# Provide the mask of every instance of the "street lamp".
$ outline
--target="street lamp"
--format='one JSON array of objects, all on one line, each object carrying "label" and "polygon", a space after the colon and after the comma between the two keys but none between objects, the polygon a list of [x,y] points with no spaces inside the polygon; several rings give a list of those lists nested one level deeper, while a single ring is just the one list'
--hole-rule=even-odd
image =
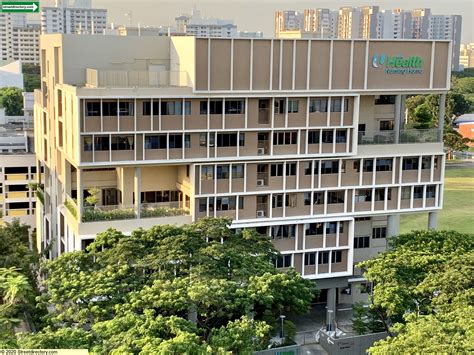
[{"label": "street lamp", "polygon": [[284,319],[287,317],[284,315],[280,315],[279,317],[281,321],[281,327],[280,338],[283,339],[284,337]]}]

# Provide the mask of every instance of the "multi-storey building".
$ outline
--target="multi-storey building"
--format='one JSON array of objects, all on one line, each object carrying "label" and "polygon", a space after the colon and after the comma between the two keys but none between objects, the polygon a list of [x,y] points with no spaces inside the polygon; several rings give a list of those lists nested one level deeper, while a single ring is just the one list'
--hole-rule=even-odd
[{"label": "multi-storey building", "polygon": [[343,7],[339,9],[338,22],[338,33],[337,38],[345,39],[356,38],[359,36],[360,28],[361,12],[355,8],[349,7]]},{"label": "multi-storey building", "polygon": [[383,11],[382,15],[383,17],[382,21],[383,25],[382,38],[387,39],[408,39],[412,38],[412,23],[411,12],[406,10],[398,9],[394,9],[392,10],[387,10]]},{"label": "multi-storey building", "polygon": [[437,40],[437,39],[452,40],[452,68],[455,72],[460,70],[459,64],[460,56],[461,35],[462,23],[462,16],[458,15],[431,15],[429,18],[428,39],[432,39]]},{"label": "multi-storey building", "polygon": [[304,13],[293,11],[285,10],[287,11],[277,11],[275,14],[275,27],[274,25],[275,33],[275,37],[279,37],[281,32],[290,31],[300,31],[304,29]]},{"label": "multi-storey building", "polygon": [[41,33],[46,34],[56,33],[73,34],[102,34],[107,26],[107,9],[85,8],[57,6],[55,7],[41,7]]},{"label": "multi-storey building", "polygon": [[[44,204],[37,204],[38,242],[40,249],[53,242],[52,257],[61,253],[85,248],[97,234],[110,227],[129,233],[136,228],[164,224],[184,224],[208,216],[232,218],[232,228],[253,228],[271,240],[282,255],[275,263],[279,269],[293,267],[305,277],[315,280],[332,306],[339,291],[341,303],[362,297],[356,285],[364,282],[354,264],[386,248],[386,237],[397,234],[399,215],[405,213],[428,212],[430,228],[435,228],[437,211],[442,207],[444,154],[442,140],[443,104],[449,85],[450,41],[426,41],[251,39],[207,39],[191,37],[141,37],[48,35],[41,38],[42,91],[35,91],[35,142],[39,169],[44,166]],[[404,97],[411,94],[437,94],[441,96],[440,127],[426,130],[409,129],[404,124]]]},{"label": "multi-storey building", "polygon": [[25,14],[17,13],[0,13],[0,60],[21,60],[23,63],[39,65],[39,40],[40,30],[38,26],[27,21]]},{"label": "multi-storey building", "polygon": [[35,154],[31,151],[31,147],[28,141],[27,132],[19,132],[7,126],[0,126],[0,225],[4,222],[12,222],[14,218],[34,228],[36,221],[35,217],[36,201],[36,194],[30,183],[37,182],[36,169],[36,161]]},{"label": "multi-storey building", "polygon": [[474,67],[474,43],[470,43],[466,44],[461,44],[460,49],[460,65],[464,68],[470,68]]},{"label": "multi-storey building", "polygon": [[219,19],[213,18],[205,18],[201,16],[201,12],[198,10],[194,10],[191,15],[181,15],[175,18],[177,31],[176,32],[192,36],[203,37],[221,38],[238,37],[237,27],[232,20]]},{"label": "multi-storey building", "polygon": [[362,38],[367,39],[372,38],[376,39],[378,38],[382,38],[382,33],[383,29],[382,20],[383,19],[382,14],[379,10],[379,6],[365,6],[357,9],[360,13],[359,32],[355,38]]},{"label": "multi-storey building", "polygon": [[338,12],[327,9],[304,9],[304,32],[314,33],[316,38],[336,38],[337,36]]}]

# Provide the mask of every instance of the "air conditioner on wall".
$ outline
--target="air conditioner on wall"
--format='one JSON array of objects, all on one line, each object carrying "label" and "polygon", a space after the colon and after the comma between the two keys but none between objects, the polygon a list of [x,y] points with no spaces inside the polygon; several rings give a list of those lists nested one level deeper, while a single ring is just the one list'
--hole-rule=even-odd
[{"label": "air conditioner on wall", "polygon": [[259,155],[265,155],[265,148],[258,148],[257,153]]},{"label": "air conditioner on wall", "polygon": [[258,179],[257,182],[257,186],[262,187],[260,186],[265,186],[265,181],[262,179]]},{"label": "air conditioner on wall", "polygon": [[260,210],[258,211],[257,212],[257,218],[261,218],[265,217],[265,211],[261,210]]}]

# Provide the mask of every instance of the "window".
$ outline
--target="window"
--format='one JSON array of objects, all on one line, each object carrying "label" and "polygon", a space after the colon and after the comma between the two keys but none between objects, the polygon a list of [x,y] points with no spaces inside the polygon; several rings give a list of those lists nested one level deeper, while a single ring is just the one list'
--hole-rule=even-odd
[{"label": "window", "polygon": [[244,114],[245,112],[245,101],[243,100],[226,100],[225,105],[225,114]]},{"label": "window", "polygon": [[162,191],[147,191],[141,192],[141,203],[155,203],[174,202],[178,202],[179,200],[180,192],[176,190],[166,190]]},{"label": "window", "polygon": [[431,169],[431,156],[425,156],[423,157],[422,158],[422,169]]},{"label": "window", "polygon": [[199,212],[207,212],[207,198],[199,198]]},{"label": "window", "polygon": [[237,165],[232,165],[232,177],[233,179],[240,178],[244,178],[244,165],[242,164],[235,164]]},{"label": "window", "polygon": [[323,235],[324,228],[324,224],[322,223],[310,223],[305,225],[305,234],[308,235]]},{"label": "window", "polygon": [[342,262],[342,251],[338,250],[336,251],[332,251],[332,263],[338,263]]},{"label": "window", "polygon": [[122,116],[133,116],[134,114],[134,104],[133,102],[125,101],[120,101],[119,104],[119,114]]},{"label": "window", "polygon": [[306,206],[311,205],[311,192],[304,192],[304,205]]},{"label": "window", "polygon": [[375,239],[379,239],[386,238],[387,234],[387,228],[385,227],[374,227],[372,230],[372,238]]},{"label": "window", "polygon": [[326,160],[321,162],[321,174],[337,174],[339,170],[339,162],[337,161]]},{"label": "window", "polygon": [[403,158],[403,170],[416,170],[418,169],[419,159],[418,157],[406,157],[408,158]]},{"label": "window", "polygon": [[288,102],[288,113],[298,113],[298,110],[299,100],[293,99],[289,99]]},{"label": "window", "polygon": [[272,226],[271,229],[271,235],[272,239],[291,238],[295,238],[296,234],[296,226],[294,225],[280,225],[276,226]]},{"label": "window", "polygon": [[285,113],[285,104],[286,100],[284,99],[275,99],[274,104],[274,113],[277,114],[281,114]]},{"label": "window", "polygon": [[[222,115],[223,111],[223,104],[222,100],[210,100],[209,105],[209,114],[218,115]],[[208,104],[207,100],[205,101],[200,101],[200,114],[207,114],[208,108]]]},{"label": "window", "polygon": [[308,132],[308,144],[319,144],[320,140],[320,131],[318,130],[311,130],[309,131]]},{"label": "window", "polygon": [[112,150],[133,150],[134,148],[134,136],[112,136],[112,139],[111,143]]},{"label": "window", "polygon": [[103,101],[102,104],[103,116],[117,116],[117,101]]},{"label": "window", "polygon": [[[173,101],[162,100],[161,103],[161,115],[182,115],[183,113],[183,101],[179,100],[171,100]],[[184,104],[185,114],[190,116],[191,112],[191,102],[189,101],[185,101]]]},{"label": "window", "polygon": [[169,136],[169,140],[168,147],[171,149],[183,148],[183,138],[182,134],[170,134]]},{"label": "window", "polygon": [[310,175],[312,174],[311,169],[314,166],[313,170],[315,175],[319,174],[318,173],[318,168],[319,162],[310,162],[312,161],[304,163],[306,164],[304,170],[305,168],[305,175]]},{"label": "window", "polygon": [[216,174],[217,179],[229,179],[229,165],[217,165],[217,176]]},{"label": "window", "polygon": [[290,254],[288,255],[282,255],[278,257],[275,263],[276,267],[279,268],[284,268],[291,267],[292,257],[292,255]]},{"label": "window", "polygon": [[209,134],[205,133],[200,133],[200,147],[207,147],[207,135]]},{"label": "window", "polygon": [[325,223],[326,234],[336,234],[337,232],[337,222],[329,222]]},{"label": "window", "polygon": [[216,200],[216,210],[218,211],[222,211],[235,210],[236,208],[236,198],[234,197],[217,197]]},{"label": "window", "polygon": [[316,205],[320,205],[324,204],[324,193],[322,192],[314,192],[313,195],[313,204]]},{"label": "window", "polygon": [[92,137],[90,136],[85,136],[84,138],[83,136],[83,141],[84,151],[92,151]]},{"label": "window", "polygon": [[191,148],[191,139],[189,134],[185,134],[184,139],[185,137],[184,147],[187,148]]},{"label": "window", "polygon": [[272,197],[272,208],[279,208],[283,207],[283,194],[274,194]]},{"label": "window", "polygon": [[86,102],[86,116],[89,117],[93,117],[100,116],[100,102]]},{"label": "window", "polygon": [[291,194],[287,194],[285,200],[285,206],[290,207],[296,207],[297,205],[297,194],[293,193],[289,193]]},{"label": "window", "polygon": [[376,162],[376,171],[392,171],[392,167],[393,161],[392,159],[377,159]]},{"label": "window", "polygon": [[[274,177],[279,176],[283,176],[283,163],[280,163],[276,164],[271,164],[270,167],[270,176]],[[262,165],[261,163],[260,165]]]},{"label": "window", "polygon": [[375,105],[384,105],[395,104],[395,95],[381,95],[375,97]]},{"label": "window", "polygon": [[322,133],[322,142],[325,143],[333,143],[333,141],[334,135],[332,130],[323,130]]},{"label": "window", "polygon": [[297,163],[287,163],[286,166],[286,176],[295,176],[296,174],[297,167]]},{"label": "window", "polygon": [[328,264],[329,262],[329,251],[322,251],[324,252],[319,252],[318,264],[320,265],[323,264]]},{"label": "window", "polygon": [[210,165],[204,165],[206,166],[201,166],[201,180],[213,180],[214,178],[214,166]]},{"label": "window", "polygon": [[394,121],[392,120],[381,120],[379,123],[379,127],[380,131],[385,131],[394,130]]},{"label": "window", "polygon": [[305,266],[314,265],[316,264],[316,253],[306,253],[305,256]]},{"label": "window", "polygon": [[336,143],[346,143],[347,141],[347,131],[345,130],[336,130]]},{"label": "window", "polygon": [[329,191],[328,194],[328,204],[335,204],[344,203],[344,192],[342,191]]},{"label": "window", "polygon": [[436,185],[427,185],[426,188],[426,198],[435,198],[436,196]]},{"label": "window", "polygon": [[414,199],[422,199],[423,197],[423,187],[421,186],[415,186],[414,189]]},{"label": "window", "polygon": [[358,203],[367,202],[371,202],[372,190],[370,189],[359,189],[355,191],[355,202]]},{"label": "window", "polygon": [[363,236],[361,237],[355,237],[354,240],[354,247],[355,249],[368,248],[370,247],[370,237],[368,236]]},{"label": "window", "polygon": [[327,112],[328,103],[328,99],[326,98],[319,98],[317,99],[311,99],[310,102],[309,108],[309,112],[313,113],[314,112]]},{"label": "window", "polygon": [[145,136],[145,149],[166,149],[167,145],[167,136],[163,134],[161,135]]},{"label": "window", "polygon": [[97,151],[104,151],[109,150],[109,137],[107,136],[98,136],[94,137],[94,150]]},{"label": "window", "polygon": [[[142,108],[142,112],[143,116],[151,116],[151,107],[152,109],[151,101],[144,101],[143,104]],[[159,113],[158,102],[156,101],[154,102],[153,103],[153,113],[154,115],[158,115]]]},{"label": "window", "polygon": [[290,132],[275,132],[273,135],[273,145],[283,145],[296,144],[297,142],[297,133],[296,131],[292,131]]},{"label": "window", "polygon": [[[332,98],[331,101],[331,112],[341,112],[342,106],[342,99],[340,98]],[[344,99],[344,112],[348,112],[349,101],[348,99]]]},{"label": "window", "polygon": [[407,186],[405,186],[401,188],[401,199],[410,199],[411,197],[411,187]]},{"label": "window", "polygon": [[220,147],[233,147],[237,146],[237,133],[218,133],[217,136],[217,146]]},{"label": "window", "polygon": [[[363,160],[363,172],[373,172],[374,168],[373,160]],[[360,172],[360,161],[354,161],[354,169],[358,172]]]}]

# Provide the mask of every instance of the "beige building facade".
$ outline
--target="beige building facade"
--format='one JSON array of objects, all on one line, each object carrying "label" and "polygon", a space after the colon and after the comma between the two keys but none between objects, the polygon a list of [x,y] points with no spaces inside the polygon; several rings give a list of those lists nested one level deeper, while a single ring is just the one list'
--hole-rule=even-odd
[{"label": "beige building facade", "polygon": [[185,37],[145,37],[45,35],[41,42],[42,89],[35,92],[35,144],[38,168],[45,167],[42,181],[45,202],[37,205],[38,246],[43,249],[52,243],[51,258],[65,252],[85,248],[99,232],[111,226],[129,234],[133,229],[161,224],[185,224],[207,216],[233,218],[232,228],[253,228],[270,239],[283,256],[274,262],[282,270],[293,267],[306,278],[314,279],[331,301],[347,302],[363,296],[355,285],[364,282],[354,264],[385,249],[387,237],[397,234],[399,214],[429,211],[430,227],[435,227],[437,211],[442,208],[444,161],[441,129],[414,130],[404,126],[404,103],[406,94],[438,93],[443,101],[449,86],[450,42],[440,41],[325,40],[297,39],[216,39]]}]

